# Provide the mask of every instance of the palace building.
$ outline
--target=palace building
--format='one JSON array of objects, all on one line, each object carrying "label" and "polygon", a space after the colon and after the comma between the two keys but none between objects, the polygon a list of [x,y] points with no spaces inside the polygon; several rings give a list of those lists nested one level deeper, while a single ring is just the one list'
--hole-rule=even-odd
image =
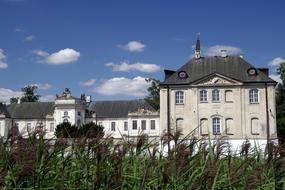
[{"label": "palace building", "polygon": [[276,124],[275,87],[277,83],[269,77],[267,68],[257,68],[248,62],[240,56],[231,56],[224,50],[220,56],[202,57],[199,36],[196,45],[194,57],[176,71],[165,70],[165,79],[160,85],[160,132],[181,130],[184,135],[193,135],[199,139],[204,138],[216,139],[225,135],[232,143],[244,141],[245,139],[252,140],[263,143],[268,139],[277,139]]}]

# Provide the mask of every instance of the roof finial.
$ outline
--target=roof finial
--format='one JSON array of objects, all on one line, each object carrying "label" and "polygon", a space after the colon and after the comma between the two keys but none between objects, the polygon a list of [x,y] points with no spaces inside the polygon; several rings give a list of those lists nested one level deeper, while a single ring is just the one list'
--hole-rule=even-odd
[{"label": "roof finial", "polygon": [[197,59],[201,58],[201,53],[200,38],[200,33],[201,32],[197,33],[197,37],[195,49],[195,58]]}]

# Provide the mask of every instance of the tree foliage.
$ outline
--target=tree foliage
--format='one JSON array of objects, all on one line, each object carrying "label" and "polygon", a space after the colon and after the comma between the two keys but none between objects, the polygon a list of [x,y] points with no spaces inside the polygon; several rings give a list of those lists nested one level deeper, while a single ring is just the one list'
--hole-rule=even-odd
[{"label": "tree foliage", "polygon": [[147,90],[149,94],[148,95],[145,99],[145,101],[149,103],[151,106],[157,110],[160,108],[160,96],[159,85],[160,81],[156,79],[150,78],[146,79],[146,80],[149,84],[150,82],[150,85]]},{"label": "tree foliage", "polygon": [[22,93],[23,91],[23,96],[21,98],[19,97],[14,97],[10,98],[10,103],[17,103],[19,99],[20,99],[20,102],[38,102],[40,97],[41,96],[37,94],[37,91],[38,87],[33,85],[29,85],[27,86],[26,86],[22,88],[21,89]]},{"label": "tree foliage", "polygon": [[72,126],[69,122],[65,122],[58,125],[57,125],[56,129],[55,134],[57,138],[78,138],[82,137],[93,138],[101,137],[101,139],[104,135],[104,130],[103,126],[99,126],[92,122],[90,123],[85,124],[79,127],[79,128],[73,125]]},{"label": "tree foliage", "polygon": [[279,84],[277,88],[276,105],[276,110],[277,128],[278,138],[280,139],[281,143],[285,143],[285,62],[281,63],[279,68],[278,69],[278,74],[280,75],[282,82],[282,84]]}]

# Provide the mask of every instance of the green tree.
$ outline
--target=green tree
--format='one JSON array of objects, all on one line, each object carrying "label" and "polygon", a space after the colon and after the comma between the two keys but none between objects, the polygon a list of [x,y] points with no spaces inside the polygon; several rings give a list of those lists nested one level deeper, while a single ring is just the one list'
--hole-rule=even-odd
[{"label": "green tree", "polygon": [[71,138],[69,137],[74,138],[77,134],[77,128],[73,125],[72,125],[68,122],[64,122],[62,123],[57,125],[56,127],[55,136],[58,138]]},{"label": "green tree", "polygon": [[21,88],[22,93],[23,91],[23,96],[21,98],[19,97],[14,97],[10,98],[10,103],[17,103],[19,99],[20,99],[20,102],[38,102],[40,97],[41,96],[37,94],[37,91],[38,87],[33,85],[28,85],[28,86]]},{"label": "green tree", "polygon": [[21,102],[38,102],[39,100],[40,95],[37,94],[37,91],[38,87],[36,86],[29,85],[25,87],[20,90],[25,94],[21,97]]},{"label": "green tree", "polygon": [[160,108],[160,94],[159,85],[160,81],[156,79],[150,78],[146,79],[146,80],[149,84],[150,82],[150,85],[147,90],[149,94],[148,95],[145,99],[145,101],[149,103],[151,106],[157,110]]},{"label": "green tree", "polygon": [[281,63],[279,68],[278,69],[278,74],[279,74],[282,81],[282,84],[278,84],[277,90],[276,101],[276,111],[277,127],[277,131],[278,137],[281,143],[285,143],[285,62]]}]

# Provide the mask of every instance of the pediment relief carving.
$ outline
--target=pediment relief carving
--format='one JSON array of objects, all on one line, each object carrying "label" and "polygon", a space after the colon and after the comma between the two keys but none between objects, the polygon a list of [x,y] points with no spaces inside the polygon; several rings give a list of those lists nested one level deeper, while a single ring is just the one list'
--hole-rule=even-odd
[{"label": "pediment relief carving", "polygon": [[203,79],[195,83],[195,85],[202,86],[214,86],[219,85],[223,86],[223,85],[227,86],[232,85],[241,85],[241,83],[232,79],[227,78],[227,77],[216,75],[214,76],[212,76],[205,79]]}]

